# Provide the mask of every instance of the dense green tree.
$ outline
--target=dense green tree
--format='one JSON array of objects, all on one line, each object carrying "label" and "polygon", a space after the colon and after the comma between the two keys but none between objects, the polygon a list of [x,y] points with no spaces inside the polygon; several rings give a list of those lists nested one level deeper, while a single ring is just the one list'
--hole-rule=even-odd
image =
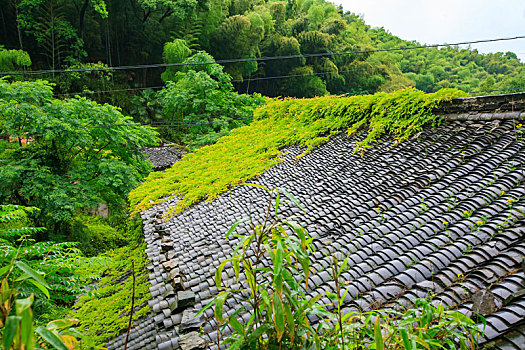
[{"label": "dense green tree", "polygon": [[[172,125],[169,134],[180,142],[184,142],[190,146],[198,146],[213,143],[220,137],[225,135],[233,128],[249,123],[254,108],[262,103],[263,99],[258,95],[251,96],[234,92],[230,76],[224,72],[222,66],[214,64],[206,65],[190,65],[185,67],[184,71],[177,72],[173,81],[169,81],[166,88],[159,93],[165,119]],[[214,58],[204,52],[200,52],[187,59],[185,63],[212,62]]]},{"label": "dense green tree", "polygon": [[[256,57],[258,50],[258,45],[264,36],[264,24],[261,18],[252,14],[252,19],[243,15],[237,15],[227,18],[217,29],[213,36],[213,51],[217,59],[234,59]],[[247,62],[245,63],[236,63],[226,64],[225,69],[234,79],[239,79],[256,71],[257,67],[257,62]]]},{"label": "dense green tree", "polygon": [[286,6],[284,2],[280,1],[278,2],[274,2],[270,4],[269,8],[272,19],[275,21],[275,26],[276,30],[283,34],[284,26],[286,18]]},{"label": "dense green tree", "polygon": [[[382,28],[370,28],[359,15],[347,12],[325,0],[68,0],[6,0],[0,10],[0,44],[10,49],[23,49],[32,57],[32,69],[81,67],[86,64],[129,65],[179,61],[190,54],[177,58],[169,56],[183,39],[187,48],[195,51],[204,50],[219,60],[280,56],[288,52],[307,54],[358,51],[387,48],[419,46],[417,42],[402,40]],[[313,69],[331,94],[376,92],[380,90],[389,91],[409,86],[416,86],[430,92],[443,87],[456,87],[470,91],[482,89],[481,84],[491,77],[496,87],[516,76],[523,65],[514,53],[481,54],[476,50],[452,48],[433,48],[392,52],[364,53],[332,56],[321,59],[311,57],[305,60],[282,60],[223,64],[224,68],[233,78],[234,87],[239,91],[258,92],[267,95],[295,95],[284,88],[291,83],[283,81],[296,77],[274,79],[300,68]],[[94,83],[85,81],[82,85],[89,89],[104,84],[103,90],[156,86],[161,84],[162,68],[126,69],[111,75],[111,84],[107,83],[97,74],[85,74],[86,79],[94,78]],[[130,111],[129,95],[112,92],[106,96],[93,95],[100,102],[112,102]],[[69,85],[72,93],[76,84],[63,84],[64,78],[50,75],[44,77],[58,83],[57,92],[62,93]],[[170,80],[176,69],[168,68],[163,80]],[[317,83],[314,91],[306,95],[319,94]]]},{"label": "dense green tree", "polygon": [[328,93],[325,82],[319,77],[314,74],[314,69],[310,66],[297,67],[291,71],[291,77],[284,82],[283,90],[287,92],[288,95],[296,97],[306,97],[306,98],[325,95]]},{"label": "dense green tree", "polygon": [[[285,37],[275,32],[273,35],[267,37],[261,45],[261,54],[264,56],[270,56],[274,55],[283,56],[300,56],[300,45],[296,38],[292,37]],[[259,72],[267,77],[276,77],[290,75],[293,69],[303,66],[305,62],[305,58],[300,57],[283,60],[271,60],[263,62],[259,65]],[[286,79],[269,79],[263,80],[257,82],[257,86],[269,96],[280,96],[292,95],[285,90]]]},{"label": "dense green tree", "polygon": [[100,105],[84,98],[78,98],[62,100],[53,99],[52,87],[44,81],[10,83],[0,79],[0,134],[9,136],[9,141],[3,141],[0,153],[0,201],[35,206],[42,210],[38,218],[39,225],[45,226],[58,233],[77,211],[103,203],[118,208],[125,204],[126,195],[149,171],[150,163],[144,159],[140,151],[141,147],[156,143],[156,133],[149,128],[132,123],[131,118],[125,116],[116,108],[109,105]]},{"label": "dense green tree", "polygon": [[5,50],[0,45],[0,71],[7,71],[5,72],[15,71],[25,66],[31,66],[31,60],[27,52],[20,50]]},{"label": "dense green tree", "polygon": [[156,12],[160,14],[159,22],[162,22],[172,16],[180,21],[185,19],[193,14],[199,5],[198,0],[138,0],[139,4],[144,10],[144,15],[142,21],[146,22],[150,16]]},{"label": "dense green tree", "polygon": [[[49,67],[53,69],[62,67],[68,63],[84,58],[87,54],[83,49],[83,43],[73,25],[66,17],[66,11],[63,3],[58,0],[22,0],[17,6],[19,10],[17,21],[20,27],[23,31],[25,35],[35,40],[38,48],[38,53],[47,65]],[[102,11],[102,16],[108,16],[104,6],[97,6],[96,8]]]},{"label": "dense green tree", "polygon": [[[517,92],[525,90],[525,68],[522,67],[516,75],[504,78],[498,86],[498,88],[503,90],[508,89],[507,92]],[[494,89],[494,85],[488,82],[487,86],[483,86],[482,89],[489,90]]]}]

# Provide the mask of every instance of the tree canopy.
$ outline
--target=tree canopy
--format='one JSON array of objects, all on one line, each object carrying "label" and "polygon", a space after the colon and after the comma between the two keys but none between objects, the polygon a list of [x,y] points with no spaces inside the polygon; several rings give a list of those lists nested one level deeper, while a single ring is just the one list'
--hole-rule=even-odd
[{"label": "tree canopy", "polygon": [[199,146],[214,143],[219,137],[224,136],[232,129],[249,123],[253,114],[253,110],[265,100],[258,94],[253,95],[241,94],[234,91],[230,75],[223,71],[223,67],[217,64],[205,65],[199,65],[198,63],[215,61],[213,57],[204,52],[198,52],[183,62],[197,64],[185,66],[173,76],[173,81],[168,81],[166,88],[159,93],[160,100],[167,123],[173,126],[169,131],[172,137],[191,146]]},{"label": "tree canopy", "polygon": [[143,146],[155,143],[157,133],[150,128],[134,123],[130,117],[124,116],[115,106],[101,105],[84,98],[54,99],[51,85],[44,81],[10,83],[0,79],[0,134],[2,138],[0,152],[0,201],[37,207],[41,209],[40,224],[46,223],[47,227],[69,220],[76,211],[106,203],[113,206],[125,205],[126,195],[149,172],[150,164],[139,151]]},{"label": "tree canopy", "polygon": [[[82,67],[87,64],[128,65],[159,63],[179,63],[202,49],[218,60],[361,51],[399,47],[412,47],[420,44],[396,37],[383,28],[370,28],[361,17],[325,0],[234,0],[230,1],[192,0],[82,0],[76,1],[54,0],[8,0],[2,13],[3,29],[0,33],[0,43],[11,49],[25,50],[32,59],[32,69]],[[232,76],[232,83],[236,90],[249,93],[258,92],[267,96],[313,96],[327,94],[360,94],[394,90],[411,86],[429,93],[444,88],[458,88],[468,91],[487,90],[516,86],[511,81],[523,72],[523,65],[514,53],[481,54],[476,50],[452,47],[440,49],[434,48],[388,52],[348,54],[323,57],[293,58],[255,62],[223,63],[224,71]],[[114,72],[109,82],[96,74],[91,74],[92,78],[104,82],[100,84],[84,84],[91,90],[119,89],[158,86],[161,81],[173,80],[172,75],[178,71],[177,67],[153,68]],[[92,96],[100,102],[110,102],[131,111],[132,107],[125,92]],[[64,85],[57,75],[44,77],[58,83],[57,88],[64,92],[76,92],[72,84]]]}]

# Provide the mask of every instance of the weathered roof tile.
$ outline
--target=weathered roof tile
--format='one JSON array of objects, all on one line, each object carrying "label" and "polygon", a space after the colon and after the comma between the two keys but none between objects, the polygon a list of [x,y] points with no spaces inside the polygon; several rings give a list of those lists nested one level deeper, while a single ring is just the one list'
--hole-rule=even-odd
[{"label": "weathered roof tile", "polygon": [[[349,257],[349,270],[342,273],[344,288],[348,290],[346,307],[369,311],[372,307],[398,308],[397,302],[410,307],[415,298],[433,296],[433,304],[443,303],[471,316],[472,303],[468,299],[478,290],[488,288],[494,294],[499,310],[487,317],[487,328],[483,341],[495,340],[500,348],[522,346],[525,332],[517,326],[523,323],[525,308],[523,297],[518,294],[524,283],[523,262],[525,249],[522,211],[525,207],[520,200],[525,195],[524,178],[520,164],[525,161],[524,145],[515,138],[513,121],[494,122],[494,118],[507,118],[510,114],[494,111],[481,115],[470,115],[466,107],[461,118],[488,119],[476,122],[449,122],[420,134],[419,141],[409,140],[394,148],[388,137],[378,143],[362,158],[351,155],[354,139],[340,135],[298,160],[294,158],[303,151],[298,147],[290,147],[282,163],[252,181],[269,186],[282,186],[297,197],[307,210],[306,216],[294,207],[285,207],[286,214],[301,214],[300,221],[316,239],[313,243],[317,250],[311,257],[315,273],[311,273],[310,296],[336,288],[330,273],[330,253],[340,258]],[[227,229],[236,219],[249,214],[256,219],[264,216],[265,195],[253,188],[237,187],[209,203],[198,204],[162,225],[155,221],[179,199],[174,198],[149,210],[143,215],[148,255],[152,263],[152,297],[160,299],[153,303],[154,313],[148,326],[157,331],[171,334],[165,346],[179,346],[181,338],[172,331],[181,321],[184,310],[174,314],[170,309],[169,321],[165,322],[161,281],[168,272],[162,262],[176,260],[183,277],[183,285],[194,293],[195,308],[202,308],[217,291],[212,278],[220,261],[231,256],[236,241],[223,239]],[[207,321],[202,329],[207,342],[216,342],[216,322],[209,308],[205,313]],[[131,335],[138,345],[162,344],[150,337],[138,340],[141,328],[136,326]],[[161,256],[160,232],[167,232],[173,245]],[[230,300],[225,305],[226,313],[230,315],[240,306],[240,300]],[[223,277],[232,279],[233,271],[223,272]],[[247,226],[240,225],[239,229],[247,231]],[[325,295],[322,300],[329,303]]]}]

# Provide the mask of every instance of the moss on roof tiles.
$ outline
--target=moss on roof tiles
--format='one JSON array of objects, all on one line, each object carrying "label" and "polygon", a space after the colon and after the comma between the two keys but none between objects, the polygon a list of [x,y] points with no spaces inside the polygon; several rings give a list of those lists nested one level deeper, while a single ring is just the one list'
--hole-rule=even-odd
[{"label": "moss on roof tiles", "polygon": [[[144,252],[146,244],[141,244],[134,248],[127,246],[107,252],[95,259],[100,260],[100,264],[83,264],[78,272],[89,279],[93,276],[98,276],[102,269],[104,274],[98,282],[95,289],[79,298],[74,310],[70,316],[81,320],[78,329],[95,343],[99,344],[106,340],[116,336],[127,328],[129,320],[127,314],[132,303],[132,297],[133,281],[130,262],[134,260],[136,273],[135,286],[135,308],[132,320],[135,322],[148,314],[151,310],[147,303],[150,298],[147,266],[149,262]],[[117,283],[121,278],[125,279]]]},{"label": "moss on roof tiles", "polygon": [[383,134],[393,134],[397,143],[418,132],[427,124],[434,124],[439,120],[431,111],[441,103],[466,94],[458,90],[444,89],[432,94],[426,94],[414,89],[406,89],[391,93],[379,93],[372,95],[346,97],[336,96],[327,96],[310,99],[274,99],[255,111],[254,120],[250,125],[233,130],[230,135],[222,138],[216,144],[200,148],[195,152],[187,155],[180,161],[164,172],[150,174],[143,184],[131,192],[129,198],[133,212],[143,211],[171,195],[183,197],[172,209],[172,213],[176,214],[193,204],[206,199],[210,200],[234,186],[258,175],[280,162],[280,149],[285,146],[296,145],[305,146],[307,152],[324,142],[332,135],[347,130],[349,134],[355,133],[358,129],[368,127],[368,133],[365,139],[356,145],[356,151],[362,152]]}]

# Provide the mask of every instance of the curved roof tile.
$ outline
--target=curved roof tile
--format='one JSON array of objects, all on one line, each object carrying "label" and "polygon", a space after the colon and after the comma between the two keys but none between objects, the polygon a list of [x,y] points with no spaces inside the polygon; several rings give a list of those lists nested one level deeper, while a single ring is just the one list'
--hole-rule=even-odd
[{"label": "curved roof tile", "polygon": [[[499,349],[522,349],[525,343],[524,323],[525,307],[524,290],[525,231],[524,144],[516,133],[514,119],[525,119],[525,112],[510,111],[508,97],[500,97],[499,109],[480,113],[471,112],[485,102],[478,100],[464,99],[448,111],[447,122],[397,146],[386,136],[362,157],[351,154],[356,140],[339,134],[309,154],[296,160],[302,149],[294,146],[283,151],[283,162],[252,181],[266,187],[284,187],[304,205],[306,215],[289,205],[284,206],[284,215],[299,215],[298,220],[315,239],[316,251],[312,255],[311,297],[333,287],[326,253],[350,258],[349,269],[342,274],[349,292],[344,306],[355,309],[398,308],[400,303],[409,307],[415,298],[432,295],[434,304],[441,303],[470,315],[473,307],[472,298],[478,290],[488,290],[493,294],[496,311],[486,317],[487,328],[481,341]],[[204,314],[207,319],[191,318],[193,310],[199,310],[217,293],[213,277],[220,262],[231,256],[237,240],[224,238],[229,226],[242,217],[262,218],[267,198],[264,192],[254,187],[238,186],[212,201],[198,204],[165,222],[161,218],[179,198],[173,197],[142,214],[150,270],[152,315],[133,327],[128,349],[170,349],[207,346],[216,348],[216,323],[209,308]],[[243,301],[231,299],[225,306],[225,311],[232,314]],[[109,349],[122,348],[123,336],[107,344]],[[192,330],[202,327],[201,336]],[[225,270],[223,278],[233,278]],[[489,102],[494,104],[497,98],[490,97]]]}]

